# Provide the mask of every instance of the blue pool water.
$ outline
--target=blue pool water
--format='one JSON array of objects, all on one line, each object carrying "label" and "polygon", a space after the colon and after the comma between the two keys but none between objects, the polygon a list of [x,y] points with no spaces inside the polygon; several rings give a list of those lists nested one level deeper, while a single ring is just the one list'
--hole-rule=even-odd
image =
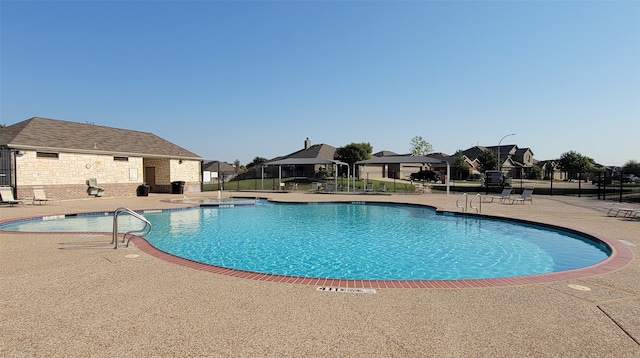
[{"label": "blue pool water", "polygon": [[[428,280],[490,278],[539,274],[590,266],[607,258],[610,252],[607,246],[567,232],[500,220],[456,215],[442,215],[429,208],[407,205],[326,203],[322,204],[267,204],[226,208],[215,207],[143,213],[153,225],[153,231],[146,239],[158,249],[191,260],[224,267],[264,273],[320,278],[380,280]],[[111,231],[112,217],[94,215],[56,220],[19,222],[3,226],[2,230],[43,231]],[[136,228],[138,223],[123,214],[119,220],[120,232]]]}]

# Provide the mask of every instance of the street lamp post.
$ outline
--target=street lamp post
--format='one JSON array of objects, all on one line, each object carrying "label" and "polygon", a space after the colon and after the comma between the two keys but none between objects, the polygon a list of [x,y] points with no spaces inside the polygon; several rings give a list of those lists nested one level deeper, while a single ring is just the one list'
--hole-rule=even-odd
[{"label": "street lamp post", "polygon": [[500,153],[500,147],[502,140],[503,140],[507,137],[517,135],[514,133],[510,134],[508,134],[501,138],[498,145],[498,162],[497,164],[499,172],[501,170]]}]

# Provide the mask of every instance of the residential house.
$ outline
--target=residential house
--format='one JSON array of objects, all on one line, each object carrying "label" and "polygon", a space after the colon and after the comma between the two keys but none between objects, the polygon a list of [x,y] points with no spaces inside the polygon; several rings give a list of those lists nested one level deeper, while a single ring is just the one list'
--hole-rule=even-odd
[{"label": "residential house", "polygon": [[475,146],[467,149],[462,152],[470,166],[470,174],[479,174],[479,166],[478,159],[483,152],[490,151],[494,152],[498,157],[498,149],[500,152],[499,156],[500,162],[500,167],[507,177],[513,178],[528,177],[535,163],[534,155],[530,148],[520,148],[516,145],[511,145],[491,146],[487,147],[481,146]]},{"label": "residential house", "polygon": [[[395,160],[383,161],[377,164],[376,161],[368,163],[364,169],[358,170],[359,178],[364,179],[382,179],[387,178],[404,179],[408,180],[410,175],[424,169],[432,169],[429,164],[415,163],[409,161],[405,162],[400,162],[394,159]],[[377,158],[386,158],[411,157],[413,154],[397,154],[391,151],[387,151],[385,150],[372,154],[372,159]]]},{"label": "residential house", "polygon": [[[276,161],[291,158],[308,158],[334,160],[337,148],[326,144],[318,144],[312,145],[310,140],[307,137],[304,143],[304,148],[284,156],[278,157],[268,161],[266,164]],[[282,167],[281,177],[304,177],[311,178],[323,175],[319,173],[324,173],[329,176],[333,176],[333,167],[325,164],[305,164],[303,165],[294,165]],[[274,166],[269,169],[272,171],[276,169]],[[270,173],[271,176],[281,174]]]},{"label": "residential house", "polygon": [[184,182],[183,192],[201,192],[201,157],[179,146],[150,133],[39,117],[35,117],[0,129],[0,185],[12,186],[18,198],[30,198],[33,186],[43,186],[48,195],[62,199],[83,198],[89,197],[88,180],[93,178],[104,191],[104,196],[135,196],[143,182],[148,185],[151,193],[171,193],[173,182]]},{"label": "residential house", "polygon": [[220,182],[228,182],[232,180],[245,171],[238,168],[236,169],[234,165],[226,162],[218,161],[209,161],[203,164],[203,183],[207,184],[209,183],[216,184]]},{"label": "residential house", "polygon": [[568,173],[559,170],[559,164],[557,160],[547,160],[541,161],[535,163],[540,166],[543,178],[544,179],[549,179],[549,176],[552,172],[553,176],[553,180],[560,181],[568,180]]}]

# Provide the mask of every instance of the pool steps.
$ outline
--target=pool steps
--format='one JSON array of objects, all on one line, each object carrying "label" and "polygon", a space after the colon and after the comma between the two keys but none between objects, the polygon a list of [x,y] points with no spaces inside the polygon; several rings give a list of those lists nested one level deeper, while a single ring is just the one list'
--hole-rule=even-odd
[{"label": "pool steps", "polygon": [[231,208],[237,206],[257,205],[260,199],[258,198],[253,199],[239,200],[232,198],[228,199],[206,199],[201,202],[199,206],[202,207],[210,207]]},{"label": "pool steps", "polygon": [[142,221],[145,225],[141,230],[137,230],[129,231],[124,234],[122,238],[122,243],[124,243],[129,234],[129,238],[126,242],[126,246],[127,248],[130,240],[135,236],[139,236],[144,237],[144,235],[148,235],[152,230],[152,225],[145,217],[138,213],[128,208],[124,207],[120,207],[114,211],[113,226],[113,235],[111,244],[114,244],[114,249],[118,249],[118,218],[120,214],[125,213],[130,215]]},{"label": "pool steps", "polygon": [[[456,207],[462,209],[462,212],[467,212],[468,208],[475,209],[477,214],[481,213],[481,206],[482,202],[481,195],[482,194],[478,193],[469,201],[467,193],[465,191],[456,201]],[[473,204],[476,199],[479,199],[479,204],[477,207]],[[460,202],[463,197],[465,201],[463,206]]]}]

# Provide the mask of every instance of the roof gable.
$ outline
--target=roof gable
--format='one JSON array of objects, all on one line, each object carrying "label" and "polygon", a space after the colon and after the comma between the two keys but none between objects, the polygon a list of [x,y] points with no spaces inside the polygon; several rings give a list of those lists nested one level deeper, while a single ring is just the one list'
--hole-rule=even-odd
[{"label": "roof gable", "polygon": [[380,151],[376,153],[372,154],[372,157],[376,157],[393,156],[397,156],[398,154],[394,152],[385,150],[384,151]]},{"label": "roof gable", "polygon": [[531,155],[534,155],[530,148],[517,148],[516,153],[516,155],[520,156],[524,155],[527,151],[530,152]]},{"label": "roof gable", "polygon": [[59,120],[38,117],[34,117],[25,121],[0,129],[0,144],[11,148],[58,151],[67,151],[89,153],[102,153],[149,156],[168,157],[188,159],[202,159],[198,155],[159,137],[151,133]]},{"label": "roof gable", "polygon": [[481,146],[475,146],[470,148],[463,151],[462,154],[464,155],[472,161],[477,159],[481,154],[485,152],[488,148]]},{"label": "roof gable", "polygon": [[498,153],[499,150],[501,156],[504,155],[510,155],[515,154],[518,148],[517,145],[511,144],[504,144],[506,145],[494,146],[487,147],[485,148],[493,151],[497,153]]},{"label": "roof gable", "polygon": [[210,161],[212,162],[208,162],[203,165],[203,170],[211,171],[214,172],[218,172],[231,173],[235,172],[235,169],[233,165],[226,162],[216,161]]},{"label": "roof gable", "polygon": [[332,146],[325,144],[315,144],[306,149],[303,149],[283,157],[286,158],[320,158],[324,159],[333,160],[335,156],[336,148]]}]

